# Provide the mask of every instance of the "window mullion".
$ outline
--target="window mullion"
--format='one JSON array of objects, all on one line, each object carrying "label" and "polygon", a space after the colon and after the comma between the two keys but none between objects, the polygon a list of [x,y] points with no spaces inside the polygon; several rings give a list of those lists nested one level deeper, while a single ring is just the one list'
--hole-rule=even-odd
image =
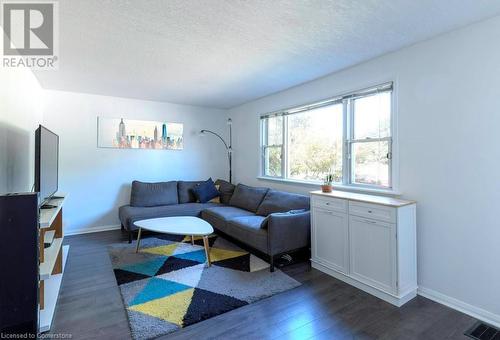
[{"label": "window mullion", "polygon": [[348,184],[352,184],[353,182],[353,172],[354,168],[353,163],[353,156],[352,158],[353,150],[353,146],[352,139],[354,139],[355,135],[355,131],[354,124],[355,126],[354,117],[354,104],[352,99],[349,99],[349,116],[350,124],[349,129],[350,133],[349,142],[349,175],[348,180],[349,180]]},{"label": "window mullion", "polygon": [[285,179],[289,177],[288,172],[288,116],[284,116],[283,119],[282,143],[282,178]]},{"label": "window mullion", "polygon": [[265,145],[263,157],[264,157],[265,166],[264,175],[267,175],[269,172],[269,168],[270,164],[269,163],[269,159],[267,156],[269,140],[269,128],[270,120],[268,119],[266,119],[265,130]]},{"label": "window mullion", "polygon": [[266,126],[268,122],[268,119],[264,119],[266,120],[262,120],[260,133],[261,131],[261,150],[260,148],[261,156],[261,175],[265,176],[267,172],[266,173],[267,164],[265,154],[265,146],[267,143],[267,131]]},{"label": "window mullion", "polygon": [[343,178],[343,184],[347,185],[351,183],[351,161],[352,147],[351,140],[353,136],[353,116],[351,106],[351,100],[347,99],[343,101],[344,109],[344,129],[345,133],[344,148],[344,155]]},{"label": "window mullion", "polygon": [[262,175],[267,176],[269,168],[269,163],[267,157],[267,146],[263,146],[262,149],[262,165],[263,163]]},{"label": "window mullion", "polygon": [[389,171],[388,178],[388,185],[391,189],[393,186],[393,173],[392,168],[393,158],[392,143],[392,139],[391,137],[388,141],[388,167]]}]

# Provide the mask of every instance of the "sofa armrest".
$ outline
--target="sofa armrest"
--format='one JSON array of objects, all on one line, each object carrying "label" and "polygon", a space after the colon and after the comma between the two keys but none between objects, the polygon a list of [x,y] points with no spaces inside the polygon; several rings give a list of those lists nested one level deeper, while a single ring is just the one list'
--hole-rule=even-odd
[{"label": "sofa armrest", "polygon": [[268,245],[269,255],[276,255],[285,252],[309,246],[310,244],[310,211],[293,214],[284,214],[280,213],[270,214],[268,218]]},{"label": "sofa armrest", "polygon": [[128,231],[129,228],[129,217],[130,213],[129,212],[131,209],[130,205],[123,205],[125,206],[120,206],[118,212],[118,216],[121,223]]}]

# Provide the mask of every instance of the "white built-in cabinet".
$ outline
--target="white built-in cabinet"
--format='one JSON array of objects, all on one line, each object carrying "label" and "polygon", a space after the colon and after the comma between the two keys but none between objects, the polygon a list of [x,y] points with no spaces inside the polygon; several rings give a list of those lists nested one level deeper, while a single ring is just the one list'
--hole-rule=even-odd
[{"label": "white built-in cabinet", "polygon": [[416,205],[414,201],[403,200],[387,197],[335,191],[331,193],[324,193],[315,190],[311,195],[311,250],[312,256],[311,261],[313,267],[395,305],[400,306],[416,296],[417,288],[416,238]]},{"label": "white built-in cabinet", "polygon": [[313,239],[312,243],[315,245],[312,249],[312,257],[334,269],[347,274],[349,264],[348,229],[348,218],[346,214],[333,211],[329,211],[324,209],[317,209],[314,211],[315,219],[315,228],[313,234]]}]

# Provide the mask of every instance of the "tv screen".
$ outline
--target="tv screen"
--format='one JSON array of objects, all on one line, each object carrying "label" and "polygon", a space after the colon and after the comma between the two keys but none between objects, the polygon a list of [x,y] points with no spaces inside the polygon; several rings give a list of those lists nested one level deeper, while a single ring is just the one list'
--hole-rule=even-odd
[{"label": "tv screen", "polygon": [[57,135],[41,125],[40,125],[35,134],[35,191],[39,193],[40,205],[42,205],[50,199],[58,189],[58,164],[59,142],[59,137]]}]

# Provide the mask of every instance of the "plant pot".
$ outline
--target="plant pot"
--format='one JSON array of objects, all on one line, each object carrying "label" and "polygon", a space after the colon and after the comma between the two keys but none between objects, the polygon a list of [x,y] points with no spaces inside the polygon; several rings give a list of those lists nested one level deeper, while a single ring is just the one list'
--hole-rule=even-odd
[{"label": "plant pot", "polygon": [[331,193],[332,191],[332,185],[321,185],[321,189],[323,193]]}]

